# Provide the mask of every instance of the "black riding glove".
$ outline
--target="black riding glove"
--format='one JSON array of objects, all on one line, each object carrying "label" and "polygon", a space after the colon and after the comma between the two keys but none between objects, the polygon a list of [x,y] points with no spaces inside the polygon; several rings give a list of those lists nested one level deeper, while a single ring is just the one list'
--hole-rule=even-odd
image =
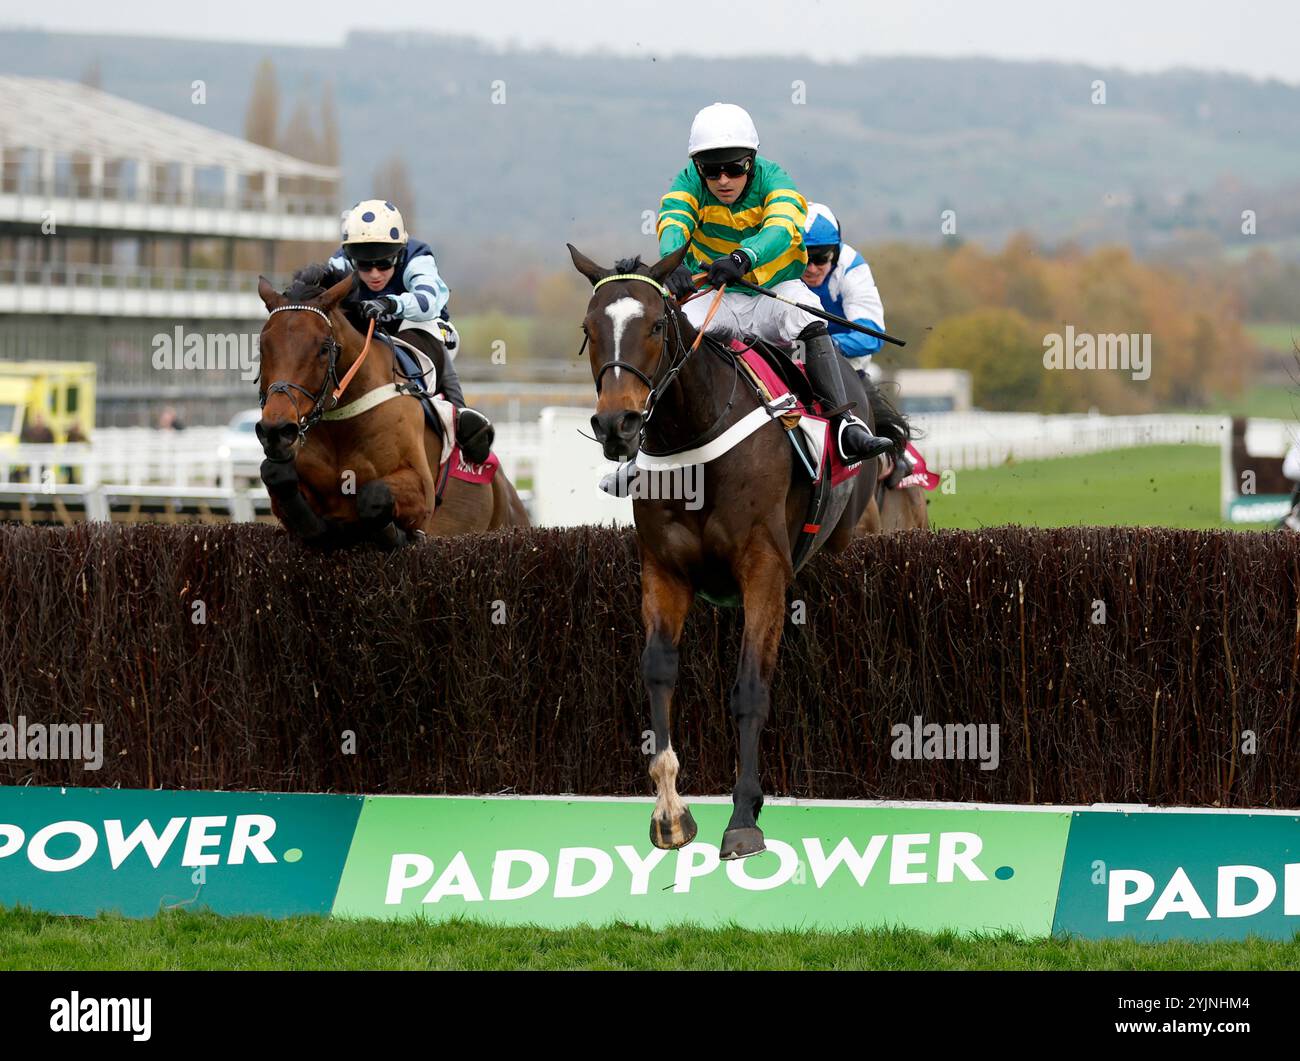
[{"label": "black riding glove", "polygon": [[397,299],[390,295],[386,295],[376,299],[363,301],[360,305],[360,311],[365,318],[382,322],[399,318],[401,306]]},{"label": "black riding glove", "polygon": [[743,250],[737,250],[728,255],[712,262],[708,271],[708,283],[714,287],[733,284],[741,279],[744,275],[752,270],[753,265],[748,255]]},{"label": "black riding glove", "polygon": [[696,293],[697,289],[690,269],[683,265],[679,265],[667,278],[666,285],[675,298],[681,301]]}]

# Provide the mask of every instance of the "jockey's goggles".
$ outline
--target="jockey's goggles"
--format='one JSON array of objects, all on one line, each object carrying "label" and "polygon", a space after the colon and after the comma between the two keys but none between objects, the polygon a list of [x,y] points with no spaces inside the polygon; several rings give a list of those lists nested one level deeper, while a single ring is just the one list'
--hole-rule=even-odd
[{"label": "jockey's goggles", "polygon": [[744,176],[749,172],[752,166],[752,158],[746,157],[737,160],[722,162],[703,162],[695,159],[695,165],[702,178],[714,180],[724,175],[733,178]]},{"label": "jockey's goggles", "polygon": [[814,247],[807,250],[808,263],[812,265],[820,266],[831,262],[835,255],[836,248],[832,247]]},{"label": "jockey's goggles", "polygon": [[360,261],[354,258],[350,260],[359,273],[374,270],[382,271],[394,268],[398,259],[396,255],[391,257]]}]

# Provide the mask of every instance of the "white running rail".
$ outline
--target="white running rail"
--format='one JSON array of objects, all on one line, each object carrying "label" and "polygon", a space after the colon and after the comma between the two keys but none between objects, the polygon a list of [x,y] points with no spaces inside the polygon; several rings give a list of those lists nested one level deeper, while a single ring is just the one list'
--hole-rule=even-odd
[{"label": "white running rail", "polygon": [[[255,505],[266,500],[257,472],[262,454],[252,438],[236,439],[223,427],[192,427],[178,433],[141,428],[98,429],[92,443],[68,445],[23,445],[0,449],[0,498],[56,496],[85,508],[88,518],[107,519],[110,501],[165,498],[224,507],[236,519],[253,519]],[[1163,415],[1119,416],[965,412],[915,415],[911,420],[924,435],[916,443],[933,471],[996,467],[1011,461],[1043,460],[1149,445],[1181,444],[1231,447],[1231,419],[1214,415]],[[613,466],[601,458],[598,446],[578,433],[589,428],[590,409],[547,408],[537,422],[504,422],[496,425],[496,452],[539,525],[628,519],[619,504],[595,491],[599,475]]]}]

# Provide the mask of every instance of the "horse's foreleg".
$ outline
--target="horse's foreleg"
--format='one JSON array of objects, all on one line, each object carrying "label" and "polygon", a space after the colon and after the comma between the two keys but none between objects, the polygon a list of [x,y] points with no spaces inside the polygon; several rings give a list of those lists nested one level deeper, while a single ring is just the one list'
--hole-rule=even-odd
[{"label": "horse's foreleg", "polygon": [[733,792],[733,812],[721,844],[720,857],[726,859],[742,858],[765,850],[763,834],[756,824],[763,802],[759,756],[760,737],[770,712],[770,688],[783,627],[788,565],[767,534],[759,529],[737,566],[736,577],[742,591],[745,621],[737,679],[732,691],[731,710],[737,726],[739,747],[739,777]]},{"label": "horse's foreleg", "polygon": [[670,728],[672,696],[678,673],[678,644],[686,616],[693,598],[693,589],[681,577],[667,570],[643,547],[642,554],[642,611],[647,640],[642,656],[642,676],[650,699],[654,745],[648,770],[656,788],[656,803],[652,816],[650,834],[653,845],[665,849],[679,848],[693,840],[697,831],[696,822],[675,788],[679,764],[671,743]]},{"label": "horse's foreleg", "polygon": [[292,461],[275,461],[268,458],[261,463],[260,475],[277,510],[277,514],[290,532],[310,543],[324,542],[331,529],[328,523],[311,508],[299,487],[299,476]]}]

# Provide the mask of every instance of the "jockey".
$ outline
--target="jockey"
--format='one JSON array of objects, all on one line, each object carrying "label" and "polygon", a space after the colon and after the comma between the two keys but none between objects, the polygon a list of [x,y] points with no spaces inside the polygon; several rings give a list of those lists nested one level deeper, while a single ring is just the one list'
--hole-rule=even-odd
[{"label": "jockey", "polygon": [[431,248],[422,241],[409,238],[399,211],[392,203],[376,199],[361,201],[344,215],[341,247],[329,258],[329,270],[339,278],[351,271],[355,276],[354,288],[341,307],[354,325],[364,333],[369,319],[376,321],[376,329],[390,335],[400,332],[400,338],[429,355],[437,369],[437,387],[456,409],[456,439],[467,462],[478,464],[488,460],[495,429],[485,415],[467,406],[453,363],[459,339],[448,313],[449,288],[440,276]]},{"label": "jockey", "polygon": [[[714,103],[695,115],[688,142],[689,164],[679,172],[661,203],[657,230],[661,258],[690,243],[685,262],[668,278],[667,286],[679,300],[696,291],[690,274],[707,269],[710,287],[731,285],[743,277],[788,299],[810,303],[812,294],[801,278],[808,260],[801,242],[807,203],[779,164],[756,155],[760,140],[749,113],[734,104]],[[845,406],[847,398],[836,351],[825,322],[785,302],[763,297],[741,287],[728,286],[707,333],[739,338],[754,336],[789,348],[796,339],[804,344],[808,374],[816,391],[834,407]],[[839,451],[846,464],[872,458],[892,447],[891,440],[873,435],[860,418],[846,411],[835,415],[833,425]],[[682,311],[696,328],[701,328],[713,298],[698,298],[685,305]]]},{"label": "jockey", "polygon": [[[810,203],[803,231],[808,263],[802,278],[828,312],[879,331],[884,329],[883,304],[870,268],[861,254],[843,241],[838,221],[830,209],[821,203]],[[871,357],[883,344],[879,339],[831,322],[829,328],[831,338],[841,355],[849,359],[864,382],[871,373]]]}]

